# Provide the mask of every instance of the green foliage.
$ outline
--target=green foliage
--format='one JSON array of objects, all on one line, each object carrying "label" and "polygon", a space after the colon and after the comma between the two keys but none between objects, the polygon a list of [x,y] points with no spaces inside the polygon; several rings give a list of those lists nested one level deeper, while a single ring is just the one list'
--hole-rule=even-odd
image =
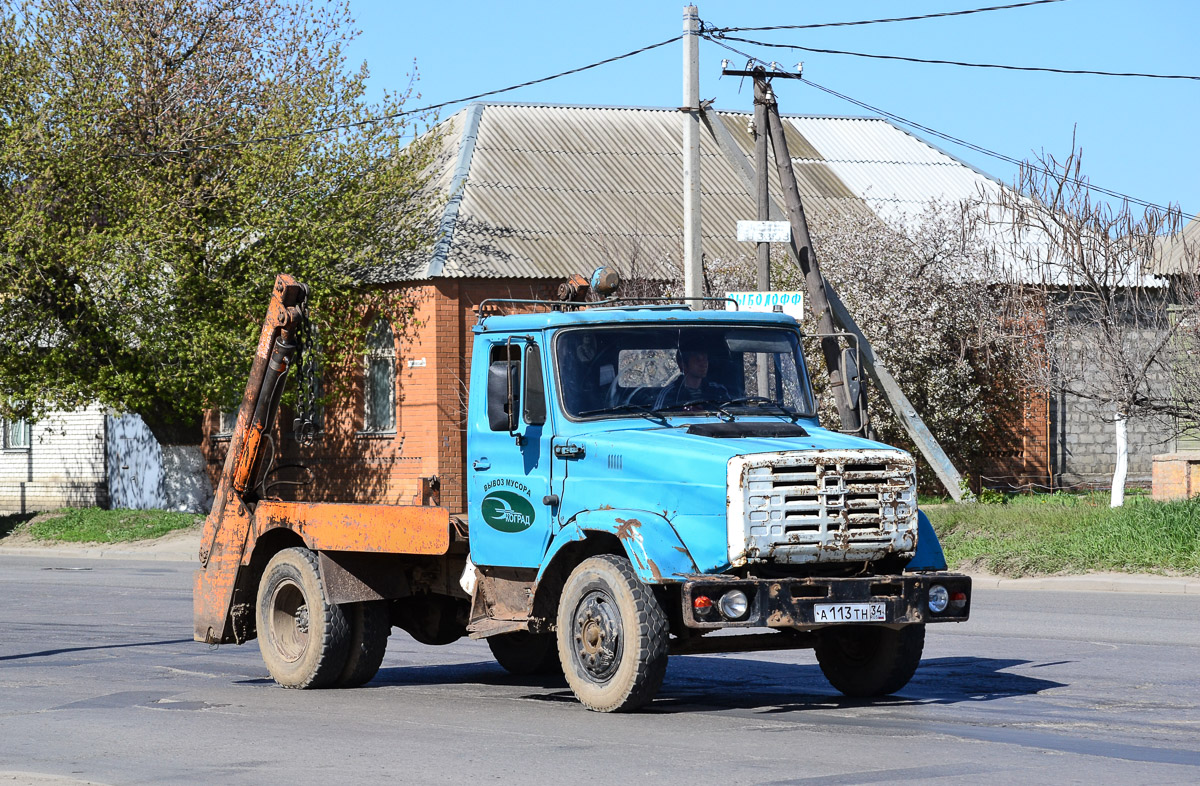
[{"label": "green foliage", "polygon": [[168,3],[131,3],[120,0],[46,0],[17,3],[0,12],[0,406],[0,416],[36,417],[48,409],[72,408],[92,401],[142,415],[162,441],[194,441],[203,409],[233,405],[238,399],[275,275],[287,271],[308,285],[325,346],[355,348],[343,335],[358,328],[344,314],[361,274],[424,246],[431,238],[421,194],[437,139],[403,118],[308,134],[401,111],[413,87],[371,106],[364,99],[366,67],[347,71],[343,48],[354,34],[348,8],[299,0],[174,0]]},{"label": "green foliage", "polygon": [[935,528],[951,567],[974,567],[1000,575],[1015,576],[1098,571],[1133,572],[1177,572],[1200,575],[1200,501],[1155,502],[1144,495],[1130,496],[1123,507],[1110,508],[1108,492],[1079,495],[1061,493],[1010,497],[1001,505],[943,505],[924,508]]},{"label": "green foliage", "polygon": [[34,540],[88,543],[116,543],[157,538],[171,531],[197,526],[204,518],[193,514],[170,512],[158,510],[103,510],[96,508],[75,509],[65,508],[50,514],[43,514],[33,519],[27,526],[27,532]]}]

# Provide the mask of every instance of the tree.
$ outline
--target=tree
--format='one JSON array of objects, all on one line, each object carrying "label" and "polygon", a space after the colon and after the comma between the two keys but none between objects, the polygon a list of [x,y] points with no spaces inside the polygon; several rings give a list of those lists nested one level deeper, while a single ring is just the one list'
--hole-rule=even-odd
[{"label": "tree", "polygon": [[[366,122],[370,118],[400,112],[414,85],[371,106],[364,99],[367,65],[347,71],[344,52],[354,33],[348,7],[287,0],[43,0],[20,2],[0,19],[0,416],[33,418],[50,409],[69,409],[94,401],[118,411],[140,413],[162,443],[198,442],[202,411],[212,406],[232,407],[239,397],[274,276],[287,271],[309,285],[315,313],[344,315],[360,273],[428,243],[430,233],[420,195],[436,137],[413,137],[427,118]],[[359,352],[364,328],[354,320],[327,318],[319,331],[327,348]]]},{"label": "tree", "polygon": [[1016,192],[1003,192],[1000,203],[1013,227],[1008,252],[1018,276],[1011,284],[1025,292],[1033,309],[1022,323],[1038,328],[1028,383],[1050,393],[1062,392],[1094,404],[1094,415],[1113,425],[1114,465],[1110,504],[1122,505],[1128,466],[1128,422],[1140,419],[1156,421],[1171,433],[1200,418],[1200,366],[1193,355],[1200,342],[1200,294],[1194,246],[1174,250],[1184,263],[1166,271],[1160,263],[1180,225],[1179,210],[1149,207],[1137,214],[1126,200],[1117,205],[1095,201],[1081,166],[1081,151],[1074,148],[1063,161],[1047,155],[1022,167]]}]

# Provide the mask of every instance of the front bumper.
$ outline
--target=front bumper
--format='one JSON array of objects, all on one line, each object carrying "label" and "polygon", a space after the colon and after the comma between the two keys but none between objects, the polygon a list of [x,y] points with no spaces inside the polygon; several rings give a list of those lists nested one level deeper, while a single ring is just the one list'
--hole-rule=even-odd
[{"label": "front bumper", "polygon": [[[683,583],[681,593],[683,622],[687,628],[710,629],[741,627],[764,627],[809,630],[825,627],[831,623],[816,621],[814,610],[815,606],[833,604],[883,604],[886,610],[886,620],[862,624],[898,625],[937,622],[962,622],[969,618],[971,591],[971,577],[961,574],[938,572],[889,576],[846,578],[741,579],[722,576],[693,576]],[[735,619],[725,618],[718,609],[718,601],[723,594],[735,589],[745,593],[750,603],[745,615]],[[955,600],[941,613],[933,613],[928,606],[929,590],[932,585],[943,585]],[[696,609],[695,599],[703,596],[712,600],[706,610]]]}]

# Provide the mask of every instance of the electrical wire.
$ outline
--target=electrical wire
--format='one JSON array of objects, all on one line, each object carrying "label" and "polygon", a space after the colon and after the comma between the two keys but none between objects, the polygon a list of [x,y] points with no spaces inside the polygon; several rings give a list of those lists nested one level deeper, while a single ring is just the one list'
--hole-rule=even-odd
[{"label": "electrical wire", "polygon": [[842,22],[822,23],[799,25],[780,25],[756,27],[723,27],[705,28],[704,32],[719,34],[727,32],[758,31],[766,31],[792,29],[811,29],[913,21],[967,15],[1000,10],[1006,10],[1059,2],[1063,0],[1028,0],[1030,1],[1006,5],[904,17]]},{"label": "electrical wire", "polygon": [[732,36],[721,36],[722,39],[760,46],[796,50],[814,53],[839,55],[927,64],[949,65],[963,67],[993,69],[1028,72],[1040,72],[1071,75],[1088,75],[1200,81],[1200,75],[1161,74],[1138,72],[1118,72],[1084,69],[1073,69],[970,62],[902,56],[808,47],[799,45],[767,42]]},{"label": "electrical wire", "polygon": [[[1000,153],[905,118],[816,83],[799,75],[784,72],[774,71],[769,76],[796,80],[899,124],[991,157],[1020,167],[1032,165],[1028,162]],[[1127,201],[1132,204],[1165,212],[1174,212],[1178,209],[1164,206],[1096,185],[1084,180],[1067,176],[1066,181],[1089,190]],[[747,66],[754,63],[770,68],[772,65],[727,44],[721,40],[705,37],[710,41],[747,59]],[[1060,176],[1043,167],[1033,167],[1039,171],[1056,176]]]},{"label": "electrical wire", "polygon": [[114,158],[145,158],[158,156],[179,155],[202,151],[218,150],[257,144],[286,141],[384,122],[407,116],[426,113],[442,108],[516,90],[578,73],[640,54],[679,41],[681,34],[668,39],[586,65],[518,84],[451,100],[356,121],[303,130],[285,134],[269,135],[211,145],[200,145],[187,148],[136,153],[116,154]]}]

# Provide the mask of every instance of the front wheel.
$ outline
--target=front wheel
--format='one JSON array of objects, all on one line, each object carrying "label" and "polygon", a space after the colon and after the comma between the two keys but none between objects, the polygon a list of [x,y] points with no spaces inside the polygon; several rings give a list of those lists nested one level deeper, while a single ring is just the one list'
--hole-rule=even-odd
[{"label": "front wheel", "polygon": [[612,555],[600,555],[585,560],[572,571],[563,589],[557,616],[557,635],[560,660],[568,683],[578,699],[590,709],[603,712],[630,711],[649,703],[657,693],[664,678],[668,656],[668,628],[666,616],[652,591],[640,581],[626,560]]},{"label": "front wheel", "polygon": [[329,602],[319,572],[316,555],[308,549],[295,547],[281,550],[267,564],[258,588],[256,607],[256,621],[260,651],[270,674],[283,687],[303,689],[329,687],[336,681],[346,664],[350,632],[347,620],[338,606]]},{"label": "front wheel", "polygon": [[918,667],[923,651],[925,624],[911,624],[898,629],[866,625],[851,625],[826,628],[818,631],[815,652],[820,668],[832,686],[844,695],[851,697],[868,697],[888,695],[900,690],[908,683]]}]

